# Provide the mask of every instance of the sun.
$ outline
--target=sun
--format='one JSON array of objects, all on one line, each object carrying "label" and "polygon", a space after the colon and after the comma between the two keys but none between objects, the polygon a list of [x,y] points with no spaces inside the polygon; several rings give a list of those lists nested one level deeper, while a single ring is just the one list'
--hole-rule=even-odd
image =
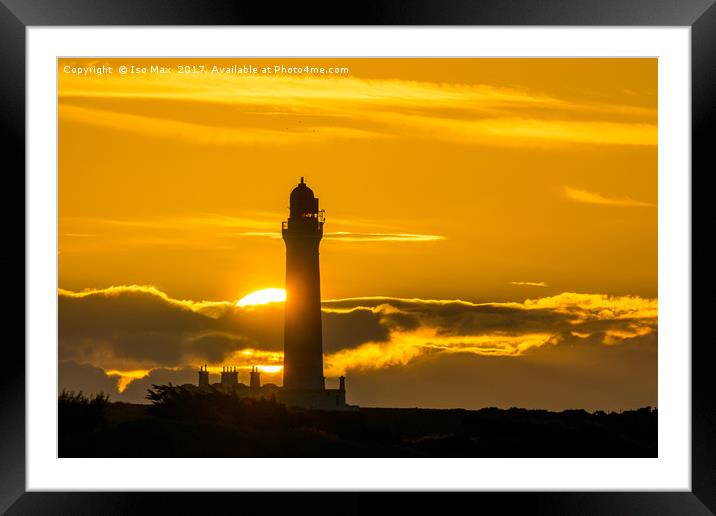
[{"label": "sun", "polygon": [[286,301],[286,293],[285,289],[273,288],[269,288],[252,292],[239,300],[236,304],[237,306],[242,307],[267,304],[269,303],[284,302]]}]

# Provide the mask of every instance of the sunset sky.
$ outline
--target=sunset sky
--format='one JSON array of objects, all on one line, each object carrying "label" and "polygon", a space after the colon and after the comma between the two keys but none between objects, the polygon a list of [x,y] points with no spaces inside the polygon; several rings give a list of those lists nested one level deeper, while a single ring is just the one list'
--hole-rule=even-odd
[{"label": "sunset sky", "polygon": [[[341,373],[347,376],[348,402],[369,406],[508,407],[618,409],[657,404],[657,59],[241,59],[59,59],[59,331],[60,387],[110,392],[116,400],[141,401],[150,383],[196,383],[196,368],[207,362],[214,373],[224,365],[241,366],[240,381],[247,382],[250,365],[261,365],[263,382],[281,383],[283,304],[236,306],[237,301],[256,290],[284,287],[285,250],[279,231],[288,214],[288,195],[302,175],[319,198],[327,219],[321,253],[325,369],[329,387]],[[347,67],[347,73],[317,75],[260,72],[278,66]],[[66,70],[111,65],[113,74],[79,76]],[[119,74],[121,66],[166,67],[165,73]],[[232,65],[256,66],[257,74],[224,73]],[[178,73],[178,65],[186,65],[203,73]]]}]

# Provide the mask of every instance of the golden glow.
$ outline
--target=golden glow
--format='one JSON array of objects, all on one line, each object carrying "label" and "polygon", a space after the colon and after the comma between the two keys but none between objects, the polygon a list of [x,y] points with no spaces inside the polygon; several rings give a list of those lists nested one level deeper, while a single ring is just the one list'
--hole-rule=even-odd
[{"label": "golden glow", "polygon": [[286,293],[285,289],[273,288],[269,288],[256,291],[249,294],[240,299],[237,303],[237,306],[244,307],[258,305],[262,305],[270,303],[278,303],[286,301]]},{"label": "golden glow", "polygon": [[119,376],[118,391],[120,393],[124,392],[129,384],[134,380],[143,378],[151,372],[151,370],[134,370],[124,371],[113,369],[104,371],[108,375],[115,375]]},{"label": "golden glow", "polygon": [[415,332],[395,332],[387,343],[367,343],[354,348],[343,350],[326,356],[326,376],[338,376],[346,373],[348,369],[377,369],[395,365],[403,365],[421,356],[432,352],[465,353],[493,356],[518,356],[531,349],[549,344],[556,344],[560,338],[548,333],[534,333],[519,335],[506,335],[498,333],[460,336],[444,336],[432,328]]},{"label": "golden glow", "polygon": [[277,373],[282,371],[283,370],[283,366],[279,365],[258,365],[257,367],[259,371],[267,373]]},{"label": "golden glow", "polygon": [[[469,84],[449,83],[440,79],[438,70],[432,81],[417,81],[399,77],[370,77],[370,60],[347,60],[353,71],[349,76],[312,77],[200,74],[190,76],[173,72],[153,76],[107,76],[98,80],[60,73],[62,83],[60,113],[64,120],[143,135],[168,137],[194,144],[309,144],[328,141],[401,139],[406,140],[426,140],[513,146],[588,143],[604,143],[616,145],[656,145],[656,111],[653,107],[630,104],[628,96],[621,102],[605,104],[596,99],[558,97],[554,94],[515,88],[504,84],[486,84],[485,80]],[[199,103],[210,113],[212,105],[241,110],[246,114],[229,124],[205,124],[203,118],[167,117],[140,110],[117,111],[114,107],[119,103],[143,102],[148,100],[189,105]],[[401,60],[397,66],[405,69],[430,66],[424,59]],[[254,110],[272,112],[270,117],[255,117]],[[544,115],[548,110],[564,114],[559,119]],[[594,119],[579,119],[575,113],[589,113]],[[455,110],[465,111],[470,117],[454,117]],[[603,113],[611,113],[613,120],[602,120]],[[336,112],[340,114],[340,123],[335,123]],[[303,124],[298,123],[297,116],[304,117]]]},{"label": "golden glow", "polygon": [[[567,291],[632,293],[647,297],[657,296],[657,214],[657,174],[657,59],[379,59],[286,59],[285,65],[348,66],[351,74],[326,77],[177,74],[176,65],[228,66],[237,59],[107,59],[109,65],[175,66],[171,74],[79,76],[63,73],[64,67],[100,65],[96,59],[59,59],[59,286],[71,290],[138,283],[160,285],[180,299],[230,299],[238,292],[250,292],[263,285],[283,285],[284,253],[280,232],[290,190],[303,174],[327,211],[321,263],[322,294],[328,299],[388,293],[405,297],[507,300],[524,292],[510,282],[544,282],[547,295]],[[251,59],[255,66],[273,66],[277,59]]]},{"label": "golden glow", "polygon": [[[319,198],[327,219],[320,248],[326,375],[398,366],[450,354],[444,361],[457,363],[463,354],[500,356],[505,362],[528,362],[538,354],[557,368],[559,360],[590,369],[583,379],[604,375],[589,360],[566,359],[575,348],[606,350],[616,356],[631,342],[655,343],[658,324],[658,113],[658,59],[402,59],[398,58],[196,59],[62,59],[58,60],[58,290],[66,322],[60,325],[61,357],[119,375],[119,390],[151,373],[194,381],[200,363],[216,376],[223,367],[238,367],[245,383],[252,365],[262,370],[262,381],[281,383],[284,289],[260,287],[285,285],[285,251],[280,224],[288,215],[288,195],[302,175]],[[347,66],[351,73],[331,76],[260,76],[219,73],[178,74],[177,65],[220,67],[241,64],[271,67],[279,61],[287,66]],[[112,65],[116,72],[99,77],[63,73],[66,66]],[[173,66],[170,73],[117,74],[120,66]],[[85,317],[107,309],[103,317]],[[505,381],[524,382],[522,375]]]}]

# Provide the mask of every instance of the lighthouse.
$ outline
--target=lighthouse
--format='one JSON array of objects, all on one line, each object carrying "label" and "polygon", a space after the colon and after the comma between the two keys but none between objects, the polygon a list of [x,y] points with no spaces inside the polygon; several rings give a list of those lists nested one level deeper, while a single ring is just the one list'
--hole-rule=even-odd
[{"label": "lighthouse", "polygon": [[285,308],[283,385],[285,389],[324,391],[320,282],[319,247],[323,234],[324,217],[317,198],[301,177],[300,183],[294,188],[290,195],[290,212],[288,220],[282,223],[282,234],[286,249],[286,274],[285,279],[286,297]]}]

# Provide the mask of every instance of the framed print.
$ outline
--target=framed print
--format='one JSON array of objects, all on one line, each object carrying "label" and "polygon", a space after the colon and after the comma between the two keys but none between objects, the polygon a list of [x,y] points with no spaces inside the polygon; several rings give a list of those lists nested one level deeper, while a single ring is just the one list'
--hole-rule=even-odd
[{"label": "framed print", "polygon": [[11,371],[5,376],[2,505],[10,513],[131,511],[155,496],[186,511],[187,499],[171,498],[178,491],[216,491],[261,510],[269,495],[254,491],[354,491],[342,502],[358,512],[380,503],[372,491],[458,491],[508,512],[523,512],[526,505],[546,513],[707,514],[716,507],[712,439],[715,423],[707,344],[692,332],[692,169],[709,167],[716,11],[709,1],[673,5],[587,2],[565,6],[523,3],[419,3],[408,12],[396,1],[356,7],[355,13],[177,2],[170,13],[158,6],[5,2],[2,12],[6,142],[24,168],[26,199],[26,345],[11,349]]}]

